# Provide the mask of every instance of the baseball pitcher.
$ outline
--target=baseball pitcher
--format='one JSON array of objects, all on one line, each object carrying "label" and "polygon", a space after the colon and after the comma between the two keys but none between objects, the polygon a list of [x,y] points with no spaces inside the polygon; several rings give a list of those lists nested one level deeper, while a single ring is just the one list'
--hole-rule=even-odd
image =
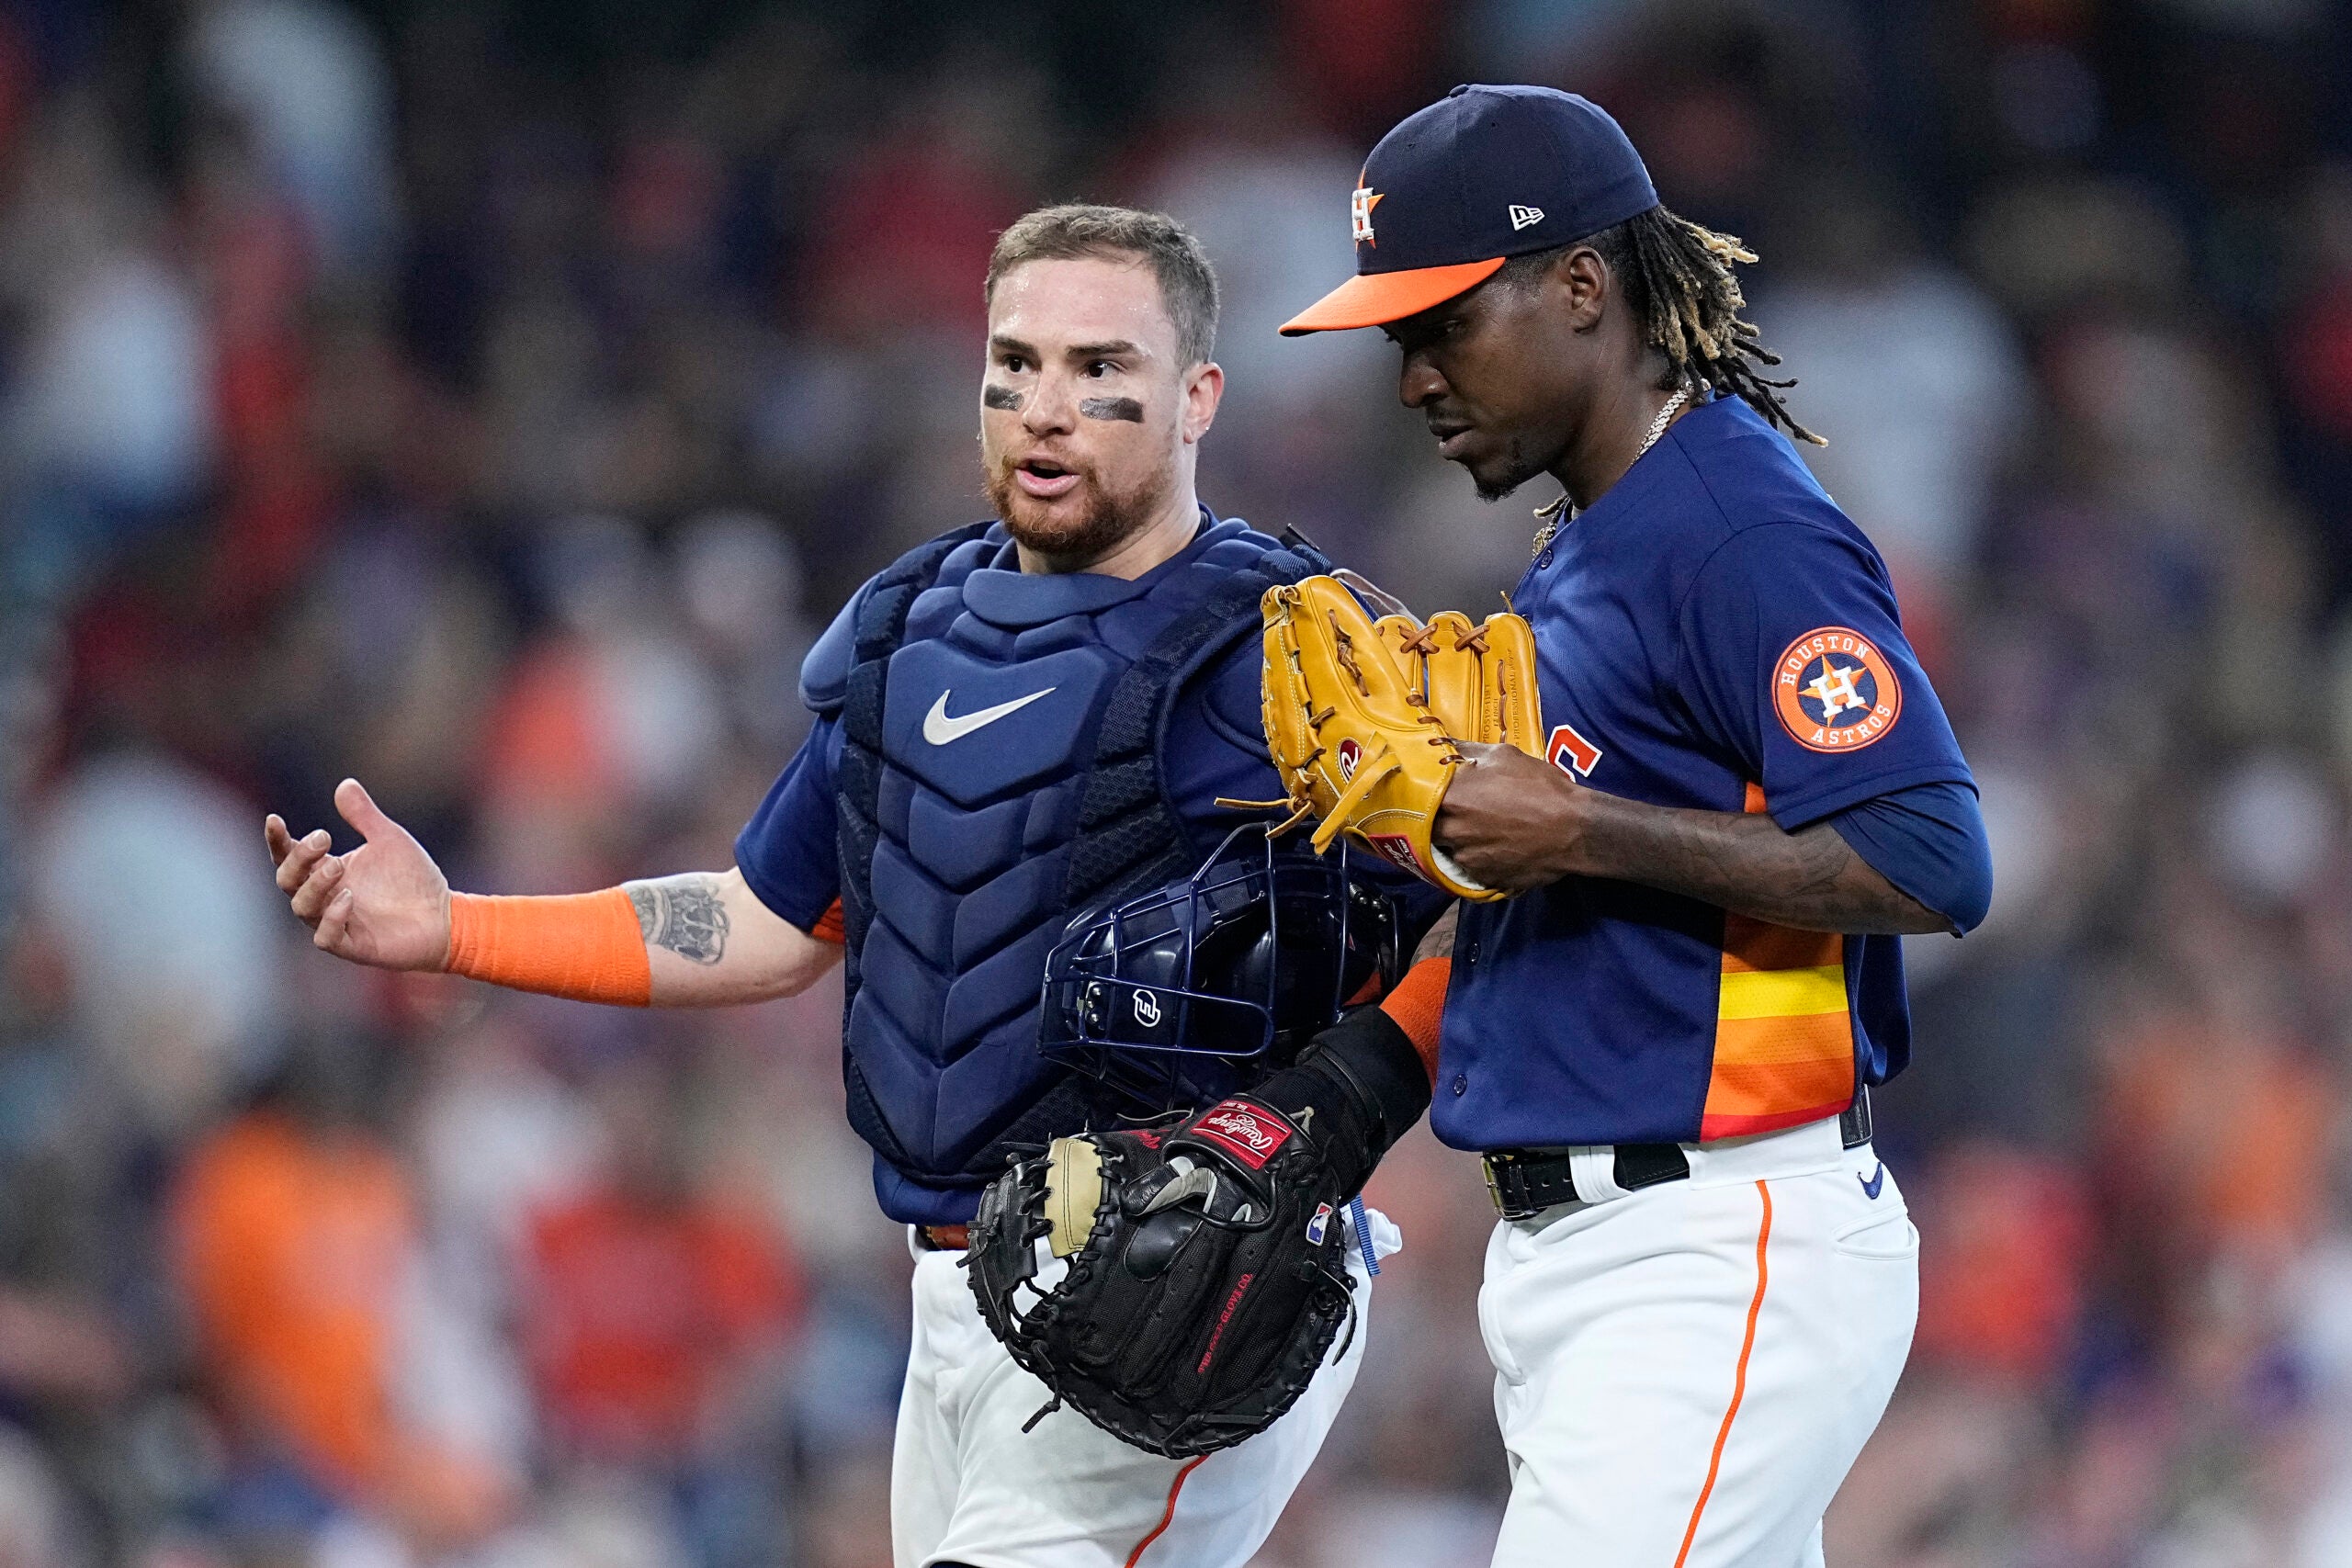
[{"label": "baseball pitcher", "polygon": [[[1541,743],[1446,719],[1430,659],[1457,649],[1470,629],[1301,615],[1324,586],[1283,586],[1267,596],[1268,718],[1301,805],[1461,897],[1431,1114],[1442,1140],[1482,1154],[1498,1210],[1479,1310],[1512,1477],[1496,1562],[1508,1568],[1819,1568],[1822,1515],[1897,1382],[1916,1320],[1917,1232],[1871,1141],[1867,1090],[1905,1065],[1909,1032],[1898,935],[1971,929],[1990,901],[1989,859],[1969,768],[1905,634],[1882,558],[1799,461],[1772,357],[1741,315],[1740,243],[1670,214],[1616,122],[1584,98],[1545,88],[1464,86],[1399,124],[1372,152],[1351,202],[1358,274],[1287,324],[1285,333],[1380,327],[1402,353],[1398,394],[1489,500],[1549,473],[1566,493],[1539,513],[1530,566],[1510,598],[1532,635]],[[1317,771],[1342,748],[1360,760],[1347,781]]]}]

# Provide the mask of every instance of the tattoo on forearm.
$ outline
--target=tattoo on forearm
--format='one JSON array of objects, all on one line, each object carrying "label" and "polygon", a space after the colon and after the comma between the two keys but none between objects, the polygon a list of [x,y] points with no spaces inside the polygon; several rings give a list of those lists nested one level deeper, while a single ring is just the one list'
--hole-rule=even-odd
[{"label": "tattoo on forearm", "polygon": [[1138,400],[1126,398],[1094,398],[1081,400],[1079,410],[1083,416],[1096,420],[1143,423],[1144,409]]},{"label": "tattoo on forearm", "polygon": [[723,955],[730,926],[719,889],[719,878],[707,874],[688,874],[655,881],[633,882],[623,885],[634,907],[643,939],[649,947],[662,947],[701,965],[716,964]]},{"label": "tattoo on forearm", "polygon": [[1834,829],[1823,823],[1787,834],[1761,818],[1724,822],[1716,813],[1674,811],[1660,818],[1659,875],[1637,878],[1772,922],[1808,930],[1858,932],[1904,932],[1949,929],[1945,921],[1872,871]]},{"label": "tattoo on forearm", "polygon": [[988,384],[983,387],[982,401],[985,408],[1008,412],[1020,412],[1024,402],[1023,396],[1012,389]]}]

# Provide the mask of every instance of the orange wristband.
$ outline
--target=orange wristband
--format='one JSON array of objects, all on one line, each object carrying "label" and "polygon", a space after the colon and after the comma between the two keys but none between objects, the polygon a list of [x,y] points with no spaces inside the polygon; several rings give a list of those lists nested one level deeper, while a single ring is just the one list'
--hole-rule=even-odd
[{"label": "orange wristband", "polygon": [[451,893],[447,971],[515,989],[606,1004],[644,1007],[650,1001],[650,964],[633,903],[624,889],[615,887],[590,894],[549,897],[498,897]]},{"label": "orange wristband", "polygon": [[1442,1011],[1451,974],[1451,957],[1428,958],[1414,965],[1382,999],[1378,1006],[1407,1032],[1434,1083]]}]

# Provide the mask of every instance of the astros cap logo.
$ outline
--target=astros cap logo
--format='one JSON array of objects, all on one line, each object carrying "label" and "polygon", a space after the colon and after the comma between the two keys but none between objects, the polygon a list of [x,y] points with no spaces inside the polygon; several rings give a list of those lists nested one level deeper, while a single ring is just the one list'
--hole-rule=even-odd
[{"label": "astros cap logo", "polygon": [[[1355,242],[1376,246],[1371,211],[1383,198],[1383,194],[1374,191],[1368,183],[1362,183],[1352,193],[1351,206],[1352,238]],[[1360,173],[1360,182],[1367,180],[1367,175]]]},{"label": "astros cap logo", "polygon": [[1778,661],[1773,678],[1775,708],[1785,729],[1800,745],[1819,752],[1850,751],[1873,743],[1891,729],[1899,716],[1902,700],[1899,683],[1889,661],[1866,637],[1846,627],[1828,626],[1807,633],[1792,642]]},{"label": "astros cap logo", "polygon": [[[1356,275],[1282,325],[1283,334],[1372,327],[1396,321],[1452,299],[1488,278],[1509,259],[1600,231],[1658,205],[1658,196],[1638,154],[1615,121],[1591,101],[1556,89],[1527,85],[1464,85],[1396,125],[1374,147],[1361,168],[1349,207]],[[1374,223],[1375,209],[1391,198],[1396,203]]]}]

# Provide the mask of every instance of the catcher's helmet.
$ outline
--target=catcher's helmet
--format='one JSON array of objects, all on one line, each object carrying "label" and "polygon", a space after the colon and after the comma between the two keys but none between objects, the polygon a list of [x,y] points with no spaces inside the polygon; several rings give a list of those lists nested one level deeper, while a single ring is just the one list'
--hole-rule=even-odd
[{"label": "catcher's helmet", "polygon": [[1345,849],[1327,857],[1278,849],[1263,822],[1238,827],[1192,876],[1123,902],[1080,913],[1047,956],[1040,1037],[1042,1053],[1105,1086],[1113,1112],[1142,1118],[1209,1103],[1285,1066],[1352,1000],[1368,999],[1398,976],[1399,919],[1394,901],[1351,865]]}]

